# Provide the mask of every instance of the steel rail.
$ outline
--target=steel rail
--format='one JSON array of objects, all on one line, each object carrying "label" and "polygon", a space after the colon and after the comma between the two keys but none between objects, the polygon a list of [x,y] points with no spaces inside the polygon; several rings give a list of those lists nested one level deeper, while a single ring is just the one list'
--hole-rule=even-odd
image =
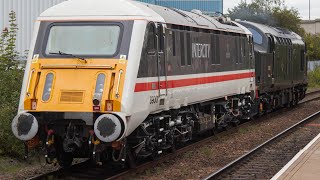
[{"label": "steel rail", "polygon": [[309,121],[312,120],[317,117],[320,116],[320,111],[319,111],[315,113],[297,123],[293,125],[267,141],[242,156],[225,166],[219,170],[211,174],[207,177],[206,176],[205,180],[216,179],[224,173],[228,171],[230,169],[237,165],[254,153],[275,141],[284,135],[296,128],[299,127]]},{"label": "steel rail", "polygon": [[309,96],[312,96],[316,94],[320,94],[320,90],[317,90],[310,92],[306,94],[306,96],[303,100],[299,102],[299,104],[303,104],[311,101],[319,100],[320,98],[320,96],[313,98],[309,99],[305,99]]}]

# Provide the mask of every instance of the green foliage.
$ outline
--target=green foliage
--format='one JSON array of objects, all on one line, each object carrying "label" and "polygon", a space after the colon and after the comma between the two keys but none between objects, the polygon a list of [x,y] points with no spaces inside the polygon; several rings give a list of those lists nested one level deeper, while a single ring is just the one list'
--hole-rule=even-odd
[{"label": "green foliage", "polygon": [[299,13],[297,9],[292,9],[294,8],[288,9],[290,8],[285,7],[282,9],[278,7],[277,7],[273,9],[273,16],[276,20],[276,26],[288,29],[302,36],[306,33],[305,32],[304,29],[300,27],[301,21],[301,20],[299,17]]},{"label": "green foliage", "polygon": [[23,150],[22,142],[16,139],[13,135],[11,131],[11,122],[17,112],[20,90],[22,82],[23,74],[23,69],[19,68],[18,65],[17,59],[19,55],[15,49],[16,47],[15,43],[16,43],[17,30],[16,17],[15,13],[13,11],[9,13],[10,21],[9,28],[5,28],[2,32],[0,38],[0,154],[2,154],[14,156],[18,156],[22,154]]},{"label": "green foliage", "polygon": [[308,86],[311,87],[320,87],[320,66],[318,66],[312,71],[308,72]]},{"label": "green foliage", "polygon": [[230,18],[235,19],[239,19],[244,20],[261,23],[264,24],[268,24],[273,25],[274,19],[272,16],[271,12],[262,7],[255,3],[247,4],[246,2],[242,2],[236,7],[235,7],[231,10],[229,9],[228,11]]},{"label": "green foliage", "polygon": [[285,2],[285,0],[253,0],[252,3],[254,3],[261,7],[262,7],[268,10],[272,10],[275,7],[283,6]]},{"label": "green foliage", "polygon": [[314,35],[307,33],[306,33],[304,37],[304,39],[307,45],[307,54],[308,60],[320,60],[320,34]]},{"label": "green foliage", "polygon": [[288,8],[285,4],[285,0],[253,0],[250,4],[243,1],[237,6],[230,10],[228,10],[229,16],[233,19],[238,19],[245,20],[282,28],[288,29],[302,36],[307,44],[307,54],[308,60],[320,60],[320,35],[315,35],[307,34],[304,30],[300,25],[301,21],[298,10],[293,8]]},{"label": "green foliage", "polygon": [[299,16],[299,12],[295,9],[286,7],[284,0],[252,0],[251,3],[244,2],[242,1],[239,5],[232,9],[228,9],[229,16],[233,19],[238,19],[250,21],[268,25],[278,27],[286,28],[299,34],[302,35],[304,34],[304,30],[300,26],[301,20]]}]

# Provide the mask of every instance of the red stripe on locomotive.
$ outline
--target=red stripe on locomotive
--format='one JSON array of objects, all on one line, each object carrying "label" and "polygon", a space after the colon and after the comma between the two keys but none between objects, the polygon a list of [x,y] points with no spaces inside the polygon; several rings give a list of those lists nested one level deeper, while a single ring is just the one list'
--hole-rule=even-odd
[{"label": "red stripe on locomotive", "polygon": [[[204,77],[198,78],[194,78],[175,80],[168,80],[166,84],[166,81],[160,81],[160,85],[161,87],[160,89],[166,89],[166,87],[169,89],[182,87],[198,85],[214,83],[242,79],[250,78],[255,76],[255,72],[247,72],[249,73],[232,74],[216,76]],[[145,83],[136,83],[135,90],[135,92],[141,92],[146,91],[159,90],[159,84],[158,82],[147,82]],[[154,86],[156,87],[151,87]]]}]

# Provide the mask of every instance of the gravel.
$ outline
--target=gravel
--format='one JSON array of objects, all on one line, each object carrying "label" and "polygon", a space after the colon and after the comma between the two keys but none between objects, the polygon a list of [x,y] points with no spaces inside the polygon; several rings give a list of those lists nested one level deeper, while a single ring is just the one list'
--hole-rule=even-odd
[{"label": "gravel", "polygon": [[231,132],[228,134],[221,137],[218,136],[206,145],[198,147],[193,150],[180,155],[175,158],[160,165],[154,168],[147,170],[143,173],[132,178],[135,179],[148,179],[152,180],[165,179],[202,179],[226,165],[252,149],[264,142],[296,123],[314,113],[318,111],[316,107],[320,107],[320,101],[315,101],[299,105],[294,108],[281,110],[281,113],[272,114],[252,121],[247,125],[239,128],[236,132]]},{"label": "gravel", "polygon": [[[0,156],[0,180],[22,179],[32,178],[33,177],[38,176],[42,174],[54,171],[59,169],[61,167],[57,164],[56,166],[52,164],[46,164],[45,159],[44,157],[36,155],[26,161],[23,161],[5,157],[1,158]],[[76,159],[72,164],[79,163],[86,160],[87,159]]]}]

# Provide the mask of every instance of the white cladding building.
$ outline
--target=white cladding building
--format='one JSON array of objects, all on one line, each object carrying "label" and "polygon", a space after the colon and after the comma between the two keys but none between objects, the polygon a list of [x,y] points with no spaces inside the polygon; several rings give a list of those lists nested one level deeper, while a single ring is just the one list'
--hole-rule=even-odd
[{"label": "white cladding building", "polygon": [[9,26],[9,13],[12,11],[16,12],[17,24],[19,29],[18,34],[16,45],[17,45],[17,50],[21,56],[24,56],[26,51],[29,50],[30,43],[33,29],[33,26],[36,19],[41,13],[50,7],[51,7],[66,0],[0,0],[0,25],[1,33],[4,28]]},{"label": "white cladding building", "polygon": [[313,20],[302,20],[301,22],[301,26],[307,33],[314,34],[320,34],[320,19],[317,19]]}]

